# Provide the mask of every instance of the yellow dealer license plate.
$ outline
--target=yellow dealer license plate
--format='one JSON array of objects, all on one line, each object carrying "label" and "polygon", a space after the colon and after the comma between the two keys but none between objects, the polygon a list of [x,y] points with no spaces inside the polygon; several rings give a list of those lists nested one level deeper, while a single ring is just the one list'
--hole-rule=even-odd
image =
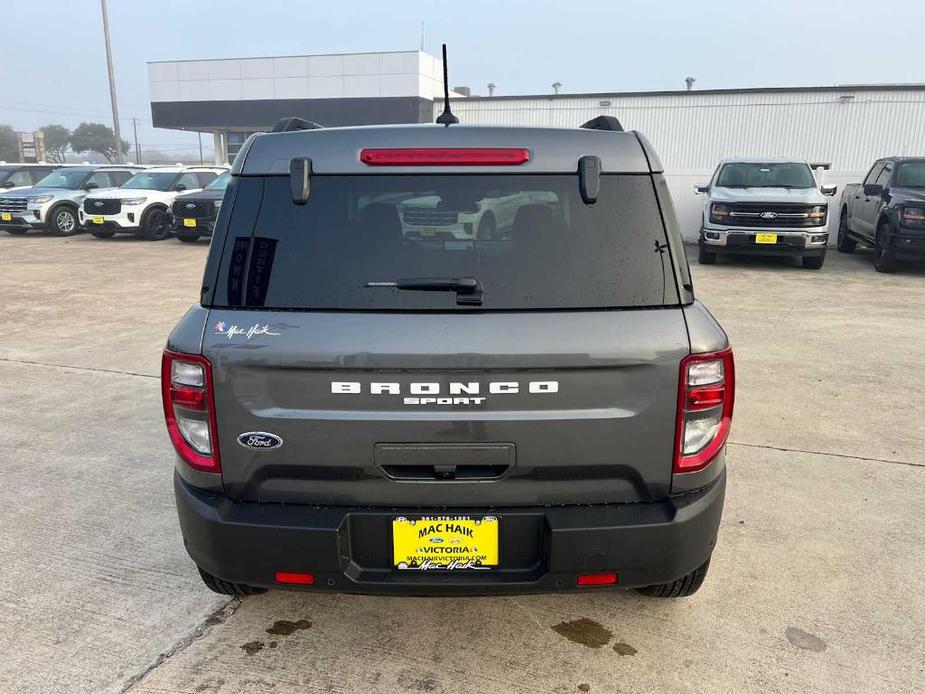
[{"label": "yellow dealer license plate", "polygon": [[418,518],[399,517],[392,520],[393,558],[395,567],[400,570],[484,570],[498,566],[499,542],[499,519],[494,516],[477,517],[463,516],[429,516]]},{"label": "yellow dealer license plate", "polygon": [[11,221],[12,217],[11,213],[9,213],[3,212],[5,213],[0,213],[0,220],[5,221]]},{"label": "yellow dealer license plate", "polygon": [[196,220],[194,219],[185,218],[184,220],[183,218],[183,225],[186,227],[196,227]]},{"label": "yellow dealer license plate", "polygon": [[95,224],[104,224],[104,217],[100,216],[93,216],[91,221]]},{"label": "yellow dealer license plate", "polygon": [[777,244],[777,233],[760,233],[756,235],[755,240],[756,244]]}]

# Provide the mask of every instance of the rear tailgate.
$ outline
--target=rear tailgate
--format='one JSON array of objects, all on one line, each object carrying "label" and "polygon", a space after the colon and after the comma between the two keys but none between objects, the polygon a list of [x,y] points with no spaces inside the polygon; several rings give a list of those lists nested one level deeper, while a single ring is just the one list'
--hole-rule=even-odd
[{"label": "rear tailgate", "polygon": [[[674,440],[679,362],[690,350],[682,310],[668,307],[655,309],[564,312],[464,313],[310,312],[212,309],[205,333],[202,352],[212,362],[218,425],[218,444],[225,490],[232,499],[346,505],[433,507],[596,503],[659,499],[668,494]],[[283,444],[272,448],[247,448],[238,438],[252,431],[279,436]]]}]

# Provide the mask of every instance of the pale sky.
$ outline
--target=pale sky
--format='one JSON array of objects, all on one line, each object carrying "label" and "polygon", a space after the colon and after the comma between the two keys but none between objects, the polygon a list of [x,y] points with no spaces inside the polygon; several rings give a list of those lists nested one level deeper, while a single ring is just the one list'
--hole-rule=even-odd
[{"label": "pale sky", "polygon": [[[296,0],[109,0],[110,24],[123,138],[132,140],[131,117],[137,116],[142,147],[155,146],[166,151],[192,151],[197,146],[195,134],[151,128],[146,61],[158,60],[373,51],[416,50],[420,45],[422,20],[425,25],[425,50],[438,55],[442,41],[449,45],[450,83],[470,86],[474,93],[487,94],[486,83],[495,82],[498,95],[552,93],[551,83],[561,81],[564,92],[682,89],[687,76],[696,77],[695,89],[873,83],[925,83],[925,1],[803,0],[568,1],[516,2],[474,0],[413,2],[390,0],[307,1]],[[111,123],[99,0],[32,0],[0,4],[0,26],[5,27],[0,52],[0,122],[27,131],[52,122],[74,128],[82,119]]]}]

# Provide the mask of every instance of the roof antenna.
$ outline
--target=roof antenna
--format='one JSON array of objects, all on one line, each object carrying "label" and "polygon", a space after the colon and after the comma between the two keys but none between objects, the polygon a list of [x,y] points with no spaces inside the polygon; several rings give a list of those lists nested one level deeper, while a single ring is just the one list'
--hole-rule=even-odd
[{"label": "roof antenna", "polygon": [[452,113],[450,108],[449,91],[446,44],[442,44],[443,68],[444,94],[444,110],[442,114],[436,118],[436,123],[444,125],[448,127],[449,125],[459,123],[459,119]]}]

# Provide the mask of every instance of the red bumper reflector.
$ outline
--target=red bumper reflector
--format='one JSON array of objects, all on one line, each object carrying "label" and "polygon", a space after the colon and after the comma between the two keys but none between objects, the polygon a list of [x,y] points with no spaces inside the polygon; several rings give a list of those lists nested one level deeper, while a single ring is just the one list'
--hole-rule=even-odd
[{"label": "red bumper reflector", "polygon": [[616,584],[618,579],[618,573],[596,573],[594,574],[583,574],[578,576],[577,581],[577,586],[595,586]]},{"label": "red bumper reflector", "polygon": [[363,149],[360,154],[360,160],[365,164],[371,166],[504,166],[524,164],[530,160],[530,151],[525,148],[391,148],[389,149]]},{"label": "red bumper reflector", "polygon": [[280,572],[276,572],[275,579],[278,583],[290,584],[313,585],[314,583],[314,575],[309,573]]}]

